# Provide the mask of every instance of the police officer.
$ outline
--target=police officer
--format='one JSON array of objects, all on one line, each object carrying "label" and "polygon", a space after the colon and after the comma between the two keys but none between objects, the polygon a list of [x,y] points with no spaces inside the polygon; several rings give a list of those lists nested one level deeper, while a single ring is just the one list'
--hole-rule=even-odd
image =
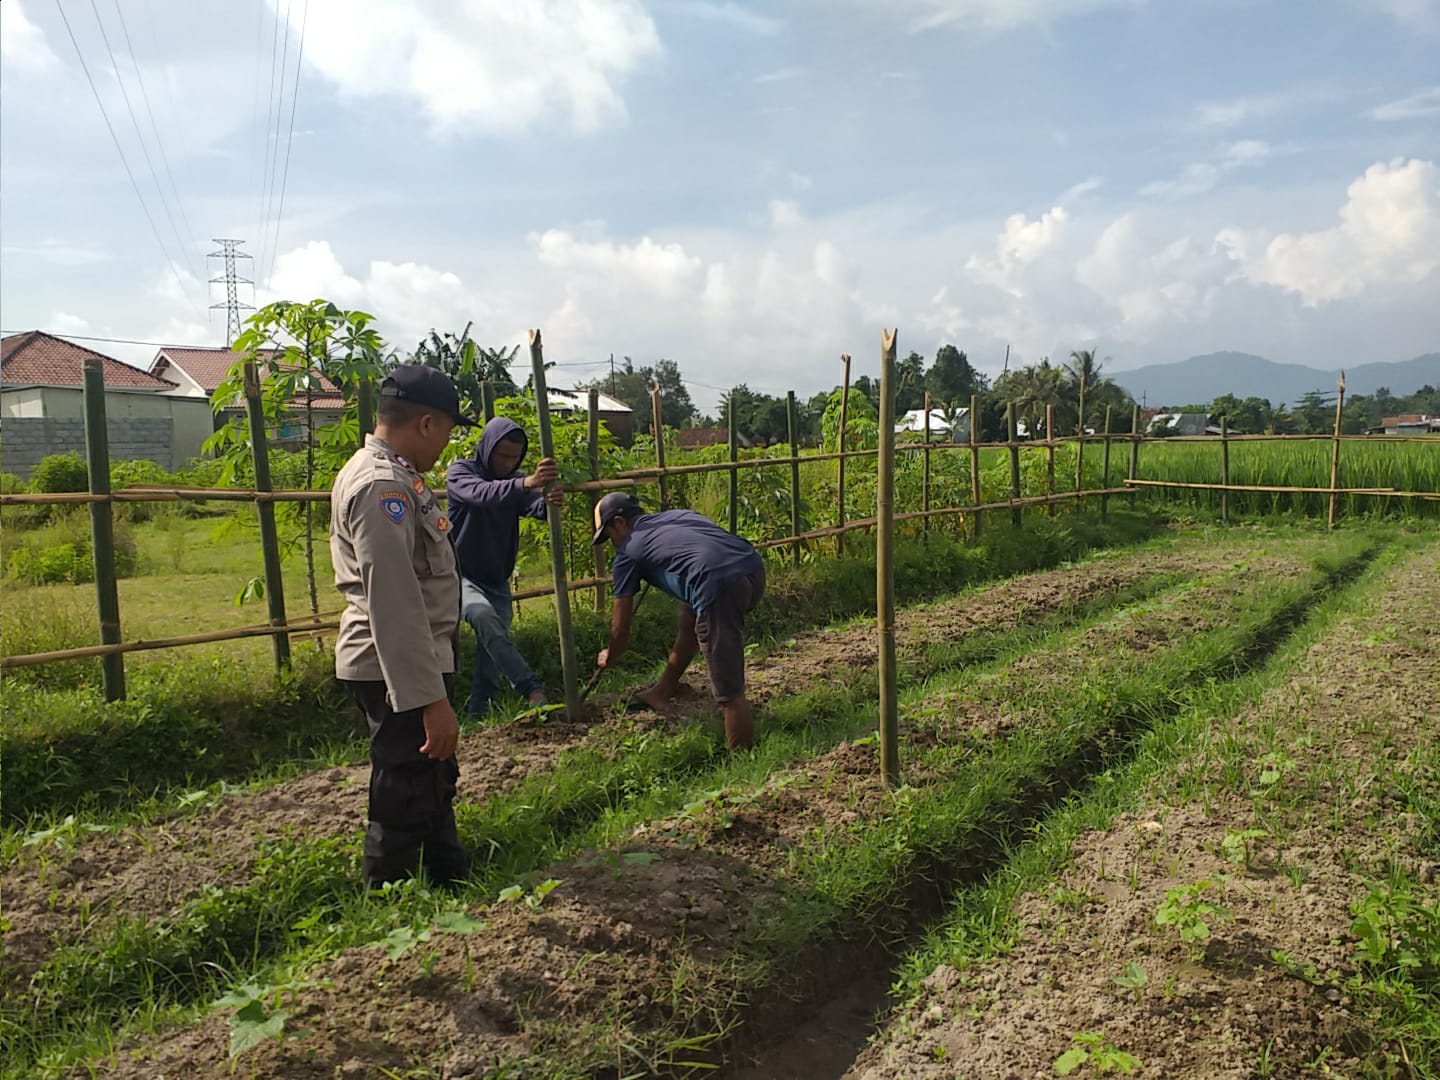
[{"label": "police officer", "polygon": [[459,772],[455,756],[459,726],[448,696],[455,666],[452,645],[460,608],[458,569],[447,534],[450,524],[421,475],[435,465],[455,426],[474,424],[461,414],[456,389],[446,374],[424,365],[398,366],[380,385],[376,430],[338,473],[332,489],[331,552],[337,587],[347,600],[336,645],[336,674],[365,714],[369,725],[371,773],[363,868],[365,883],[372,888],[413,875],[422,864],[431,881],[450,884],[468,874],[468,859],[458,840],[452,806]]}]

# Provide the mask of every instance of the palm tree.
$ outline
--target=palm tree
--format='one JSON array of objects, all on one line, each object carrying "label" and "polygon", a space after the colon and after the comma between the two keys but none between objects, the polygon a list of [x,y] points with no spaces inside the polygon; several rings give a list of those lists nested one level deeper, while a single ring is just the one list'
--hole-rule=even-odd
[{"label": "palm tree", "polygon": [[1063,416],[1067,409],[1063,368],[1053,366],[1046,357],[1041,362],[1011,372],[996,381],[995,391],[1001,400],[1014,403],[1017,418],[1023,422],[1029,438],[1039,438],[1044,430],[1047,406],[1055,407],[1057,429],[1063,426]]},{"label": "palm tree", "polygon": [[1111,391],[1113,380],[1100,375],[1104,363],[1110,361],[1097,361],[1094,349],[1073,350],[1065,367],[1069,377],[1067,390],[1076,404],[1078,418],[1077,426],[1083,428],[1086,423],[1089,416],[1097,415],[1097,409],[1102,411],[1105,404],[1113,404]]}]

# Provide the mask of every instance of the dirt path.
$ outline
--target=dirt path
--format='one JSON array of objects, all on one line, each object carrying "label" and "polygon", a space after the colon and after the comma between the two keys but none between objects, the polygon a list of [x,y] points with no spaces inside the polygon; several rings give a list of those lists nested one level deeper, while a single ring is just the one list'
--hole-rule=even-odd
[{"label": "dirt path", "polygon": [[[771,779],[757,791],[717,793],[673,817],[638,827],[624,852],[592,853],[541,872],[561,882],[533,911],[521,903],[499,904],[482,913],[488,928],[469,938],[436,937],[428,972],[411,956],[378,968],[375,950],[351,950],[311,974],[328,984],[305,992],[290,1017],[309,1034],[294,1042],[257,1047],[243,1064],[263,1075],[306,1077],[365,1074],[381,1068],[444,1063],[444,1077],[477,1076],[502,1060],[524,1075],[551,1075],[543,1066],[554,1044],[589,1056],[590,1068],[602,1068],[608,1047],[629,1056],[648,1030],[701,1000],[712,1003],[715,1024],[736,1018],[737,963],[760,918],[805,884],[794,880],[791,853],[820,834],[842,838],[854,823],[883,813],[889,799],[877,781],[874,746],[846,743]],[[1016,687],[1048,683],[1056,692],[1093,656],[1117,657],[1117,664],[1144,665],[1144,654],[1134,653],[1137,623],[1119,618],[1031,666],[1013,685],[1002,677],[977,684],[970,700],[986,707],[1013,699]],[[196,1027],[143,1043],[109,1070],[120,1076],[226,1076],[226,1020],[214,1014]],[[1223,618],[1223,605],[1213,605],[1208,619],[1183,606],[1158,610],[1144,624],[1151,647],[1178,640]],[[1302,574],[1304,561],[1279,559],[1233,574],[1230,590],[1254,590],[1284,573]],[[986,592],[996,603],[968,606],[977,611],[1000,610],[1010,619],[1018,582]],[[662,1047],[647,1066],[662,1071],[669,1061]],[[927,783],[923,766],[906,775],[914,786]],[[675,1060],[694,1055],[693,1048],[674,1046]],[[823,957],[812,962],[823,978]]]},{"label": "dirt path", "polygon": [[[1078,1033],[1093,1032],[1139,1061],[1135,1076],[1242,1079],[1258,1075],[1356,1075],[1364,1062],[1390,1076],[1381,1048],[1373,1045],[1344,981],[1357,967],[1350,906],[1397,866],[1436,902],[1436,838],[1402,793],[1421,780],[1440,798],[1440,782],[1423,752],[1437,737],[1434,694],[1440,672],[1440,553],[1433,547],[1394,569],[1368,613],[1342,621],[1304,657],[1290,680],[1237,720],[1218,729],[1170,772],[1204,799],[1179,797],[1173,779],[1105,831],[1087,834],[1073,846],[1073,864],[1044,892],[1025,895],[1015,907],[1020,940],[1006,955],[962,969],[942,965],[929,976],[923,998],[894,1019],[846,1075],[853,1080],[1047,1076]],[[1209,941],[1188,945],[1154,921],[1163,904],[1194,899],[1172,891],[1211,882],[1198,896],[1225,907],[1231,918],[1212,917]],[[1143,971],[1146,985],[1135,992],[1114,983],[1131,963]]]}]

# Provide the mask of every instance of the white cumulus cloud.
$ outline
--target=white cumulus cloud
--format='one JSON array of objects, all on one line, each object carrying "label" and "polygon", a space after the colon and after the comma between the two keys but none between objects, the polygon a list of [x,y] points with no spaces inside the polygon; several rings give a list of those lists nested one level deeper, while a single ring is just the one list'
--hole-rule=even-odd
[{"label": "white cumulus cloud", "polygon": [[[418,103],[437,131],[449,133],[517,133],[545,122],[560,122],[581,133],[591,133],[624,118],[626,112],[619,85],[662,48],[655,24],[638,0],[435,0],[431,3],[403,5],[383,0],[309,0],[304,58],[351,98],[402,97]],[[292,21],[299,23],[303,6],[286,4]]]},{"label": "white cumulus cloud", "polygon": [[1320,231],[1278,234],[1256,255],[1247,254],[1258,246],[1229,232],[1225,235],[1243,261],[1244,273],[1253,281],[1275,285],[1299,295],[1307,306],[1317,306],[1384,286],[1416,284],[1430,276],[1440,264],[1440,168],[1428,160],[1397,160],[1375,164],[1349,186],[1338,224]]}]

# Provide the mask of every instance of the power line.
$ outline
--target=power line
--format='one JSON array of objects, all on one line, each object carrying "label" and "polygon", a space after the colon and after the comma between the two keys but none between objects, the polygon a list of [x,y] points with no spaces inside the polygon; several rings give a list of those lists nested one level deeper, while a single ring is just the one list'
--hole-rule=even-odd
[{"label": "power line", "polygon": [[266,218],[265,230],[261,237],[260,264],[265,264],[265,244],[271,230],[270,221],[274,220],[276,174],[279,167],[279,133],[282,121],[291,27],[290,18],[291,0],[287,0],[283,21],[283,36],[280,55],[278,88],[274,103],[273,138],[273,151],[267,158],[269,171],[267,179]]},{"label": "power line", "polygon": [[[187,234],[193,242],[195,238],[195,232],[183,205],[154,115],[142,71],[138,61],[119,0],[114,0],[115,7],[125,41],[140,88],[145,107],[170,187]],[[117,69],[117,81],[120,76]]]},{"label": "power line", "polygon": [[126,87],[117,63],[95,0],[90,0],[90,4],[120,90],[152,179],[158,193],[166,219],[180,244],[182,253],[188,249],[170,210],[169,202],[161,185]]},{"label": "power line", "polygon": [[[251,118],[259,118],[259,96],[262,79],[263,32],[265,7],[263,3],[255,3],[257,33],[256,38],[254,91],[252,97]],[[265,144],[263,140],[256,156],[250,159],[250,167],[246,187],[247,191],[255,187],[256,175],[265,151]],[[257,215],[261,210],[261,199],[257,188]],[[257,217],[257,237],[258,235],[259,220]]]},{"label": "power line", "polygon": [[64,10],[60,0],[56,0],[56,5],[84,73],[132,186],[147,221],[170,270],[187,301],[198,317],[200,313],[193,300],[185,290],[184,283],[153,218],[106,110]]},{"label": "power line", "polygon": [[268,289],[278,250],[278,243],[283,215],[294,129],[299,84],[302,70],[306,28],[308,24],[308,10],[309,0],[305,0],[298,48],[296,72],[292,92],[291,110],[280,193],[279,207],[275,216],[275,230],[265,280]]},{"label": "power line", "polygon": [[264,239],[268,232],[267,218],[269,197],[269,178],[271,171],[270,159],[272,148],[278,140],[278,123],[271,119],[275,94],[275,78],[279,53],[280,16],[277,10],[272,31],[272,52],[270,70],[270,83],[266,104],[266,125],[263,151],[264,157],[260,180],[259,214],[256,231],[259,247],[257,254],[263,259]]}]

